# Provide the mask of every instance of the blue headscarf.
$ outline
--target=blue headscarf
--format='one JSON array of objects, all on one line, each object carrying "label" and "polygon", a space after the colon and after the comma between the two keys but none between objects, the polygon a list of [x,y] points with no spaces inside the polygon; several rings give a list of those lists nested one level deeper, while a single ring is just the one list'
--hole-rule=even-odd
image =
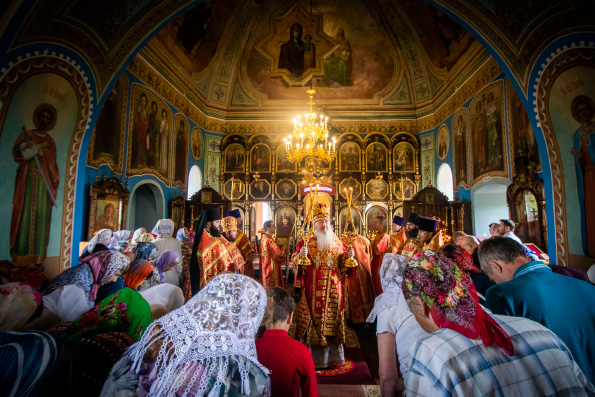
[{"label": "blue headscarf", "polygon": [[158,254],[158,250],[157,246],[151,242],[139,242],[136,247],[135,254],[135,259],[142,259],[146,260]]}]

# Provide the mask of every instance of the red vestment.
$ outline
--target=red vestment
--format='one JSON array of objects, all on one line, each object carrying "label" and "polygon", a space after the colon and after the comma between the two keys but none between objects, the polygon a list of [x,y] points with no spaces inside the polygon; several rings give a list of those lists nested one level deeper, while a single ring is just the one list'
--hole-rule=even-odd
[{"label": "red vestment", "polygon": [[372,249],[373,257],[371,266],[372,276],[372,280],[375,296],[382,294],[382,289],[380,277],[380,269],[384,255],[388,251],[390,244],[390,238],[388,234],[384,231],[378,233],[372,243]]},{"label": "red vestment", "polygon": [[[300,275],[302,288],[302,297],[296,311],[297,318],[295,335],[298,339],[302,339],[305,333],[307,346],[325,346],[330,342],[337,344],[345,344],[345,320],[340,266],[342,266],[346,249],[342,242],[335,236],[330,248],[326,250],[318,250],[316,237],[311,238],[308,243],[308,258],[311,262]],[[298,245],[296,253],[305,245],[303,239]]]},{"label": "red vestment", "polygon": [[403,226],[400,231],[390,236],[390,252],[393,253],[399,253],[399,249],[400,247],[407,239],[405,232],[405,228]]},{"label": "red vestment", "polygon": [[313,360],[309,349],[303,344],[288,336],[288,333],[284,330],[266,330],[263,336],[255,342],[257,351],[258,361],[267,368],[272,369],[270,376],[271,380],[271,396],[298,396],[300,387],[304,397],[308,396],[312,397],[318,395],[316,376]]},{"label": "red vestment", "polygon": [[233,271],[235,265],[229,253],[220,239],[212,236],[205,230],[202,235],[200,243],[198,248],[197,255],[201,272],[201,280],[200,287],[202,288],[214,277],[224,271]]},{"label": "red vestment", "polygon": [[227,270],[234,272],[239,270],[242,274],[244,271],[244,266],[245,262],[243,257],[240,251],[234,242],[229,241],[222,236],[220,238],[223,244],[229,253],[234,265]]},{"label": "red vestment", "polygon": [[278,247],[273,239],[271,235],[264,234],[261,241],[261,246],[262,250],[261,255],[260,269],[262,284],[265,289],[273,287],[284,287],[284,283],[281,264],[286,261],[285,253]]},{"label": "red vestment", "polygon": [[409,259],[413,256],[416,252],[423,251],[423,245],[419,239],[420,238],[415,238],[413,239],[407,240],[402,250],[401,254]]},{"label": "red vestment", "polygon": [[361,323],[365,322],[373,307],[374,303],[374,296],[371,278],[371,264],[372,250],[370,241],[363,236],[358,235],[355,239],[352,245],[355,258],[358,262],[358,266],[350,269],[346,272],[344,280],[344,295],[347,297],[344,299],[346,318],[351,320],[355,323]]},{"label": "red vestment", "polygon": [[243,274],[252,278],[254,278],[254,269],[253,265],[254,251],[252,245],[249,240],[248,236],[244,233],[238,230],[237,240],[236,238],[235,245],[237,246],[241,253],[245,262]]}]

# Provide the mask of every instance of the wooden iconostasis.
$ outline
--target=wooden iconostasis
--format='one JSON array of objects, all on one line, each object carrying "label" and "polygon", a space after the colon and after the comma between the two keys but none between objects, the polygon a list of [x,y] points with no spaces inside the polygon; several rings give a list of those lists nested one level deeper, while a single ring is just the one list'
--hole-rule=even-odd
[{"label": "wooden iconostasis", "polygon": [[[286,156],[282,135],[274,138],[266,135],[256,135],[249,137],[241,135],[230,135],[224,138],[220,148],[222,156],[220,181],[224,198],[230,200],[233,208],[239,208],[244,218],[244,231],[252,239],[256,238],[254,231],[261,229],[263,225],[253,225],[256,214],[257,203],[265,202],[270,206],[272,219],[275,223],[277,237],[282,245],[295,229],[301,227],[304,217],[306,193],[300,188],[317,183],[333,188],[334,192],[320,194],[320,199],[327,201],[332,205],[332,215],[336,234],[342,233],[347,216],[347,197],[345,189],[353,188],[353,218],[360,233],[365,233],[372,219],[378,215],[384,215],[387,222],[395,214],[402,215],[403,204],[412,198],[421,189],[419,172],[420,146],[419,140],[411,133],[401,132],[389,136],[383,133],[360,134],[350,133],[341,134],[337,129],[331,129],[331,136],[337,136],[337,157],[331,164],[320,162],[314,174],[307,173],[302,164],[290,163]],[[389,221],[386,228],[390,229]]]}]

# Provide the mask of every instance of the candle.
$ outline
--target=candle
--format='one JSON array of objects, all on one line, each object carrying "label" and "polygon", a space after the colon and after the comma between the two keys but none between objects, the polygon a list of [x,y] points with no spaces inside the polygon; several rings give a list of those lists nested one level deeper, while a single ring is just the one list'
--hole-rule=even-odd
[{"label": "candle", "polygon": [[335,150],[336,139],[334,136],[333,139],[333,153]]}]

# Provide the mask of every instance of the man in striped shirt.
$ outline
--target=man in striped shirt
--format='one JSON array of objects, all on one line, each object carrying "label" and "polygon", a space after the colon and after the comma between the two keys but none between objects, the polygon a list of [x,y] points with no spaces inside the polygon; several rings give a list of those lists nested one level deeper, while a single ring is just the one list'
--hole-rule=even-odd
[{"label": "man in striped shirt", "polygon": [[447,258],[440,254],[428,250],[414,255],[404,273],[403,289],[411,311],[422,328],[430,334],[419,339],[412,347],[410,370],[405,384],[407,396],[435,396],[439,395],[472,396],[493,395],[506,396],[561,395],[584,396],[595,396],[595,389],[575,362],[571,353],[559,338],[540,324],[524,318],[489,315],[477,302],[477,294],[469,277]]}]

